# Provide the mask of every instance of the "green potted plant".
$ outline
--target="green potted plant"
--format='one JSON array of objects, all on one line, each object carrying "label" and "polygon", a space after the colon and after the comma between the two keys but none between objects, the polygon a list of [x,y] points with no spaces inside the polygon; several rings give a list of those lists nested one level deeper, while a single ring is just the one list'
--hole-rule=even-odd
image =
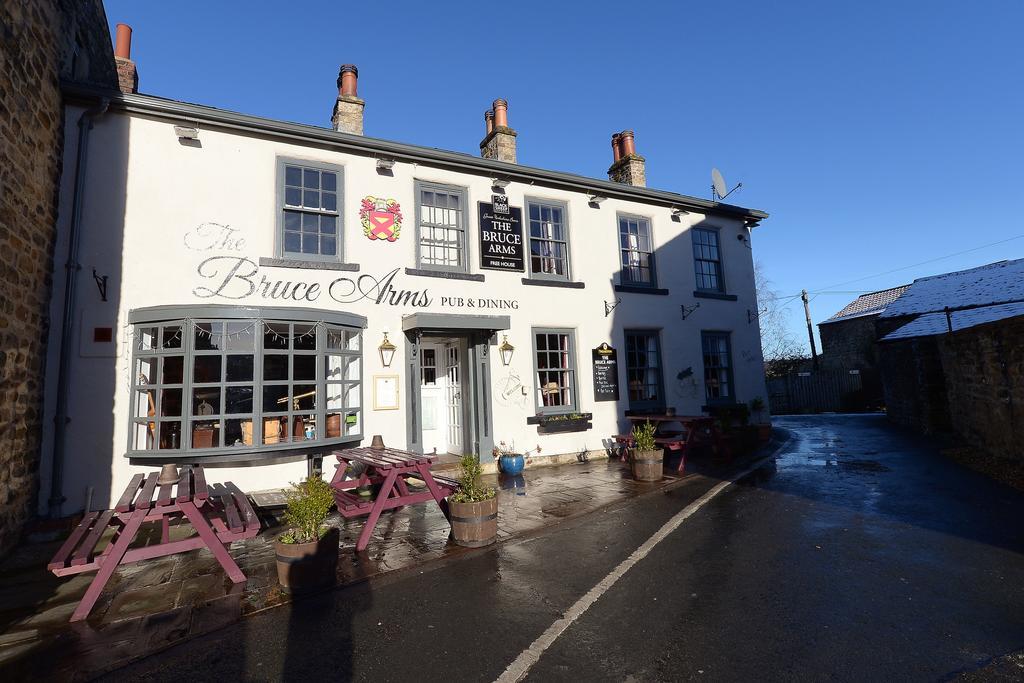
[{"label": "green potted plant", "polygon": [[449,496],[448,500],[452,529],[452,537],[457,545],[468,547],[481,547],[494,543],[497,535],[497,498],[495,489],[480,484],[481,468],[478,455],[465,453],[460,460],[460,485],[458,490]]},{"label": "green potted plant", "polygon": [[639,481],[660,481],[663,475],[663,449],[656,448],[655,439],[656,428],[649,420],[641,424],[635,425],[632,431],[633,446],[630,452],[633,474],[635,479]]},{"label": "green potted plant", "polygon": [[770,439],[771,433],[771,425],[769,421],[765,420],[765,405],[764,400],[760,397],[755,397],[748,403],[750,411],[756,422],[758,433],[758,442],[765,443]]},{"label": "green potted plant", "polygon": [[276,539],[274,543],[279,583],[286,592],[297,594],[321,588],[334,582],[338,557],[339,529],[324,524],[334,500],[331,487],[318,476],[311,476],[301,483],[295,484],[286,492],[287,504],[285,519],[290,528]]}]

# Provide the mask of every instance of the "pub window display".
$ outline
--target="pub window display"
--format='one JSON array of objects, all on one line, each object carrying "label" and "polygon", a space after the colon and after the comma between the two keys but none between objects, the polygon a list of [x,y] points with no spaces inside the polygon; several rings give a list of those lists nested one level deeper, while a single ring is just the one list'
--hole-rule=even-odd
[{"label": "pub window display", "polygon": [[132,454],[172,450],[207,455],[244,451],[274,450],[339,442],[361,436],[361,329],[324,322],[253,318],[183,319],[136,323],[134,330],[132,425],[129,448]]},{"label": "pub window display", "polygon": [[537,383],[537,408],[539,413],[546,414],[574,412],[577,408],[575,366],[575,342],[572,330],[549,329],[534,329],[534,352]]}]

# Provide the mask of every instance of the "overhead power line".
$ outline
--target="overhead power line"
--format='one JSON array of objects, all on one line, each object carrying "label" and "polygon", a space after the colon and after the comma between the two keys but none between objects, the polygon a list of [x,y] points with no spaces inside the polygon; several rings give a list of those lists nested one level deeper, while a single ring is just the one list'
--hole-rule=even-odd
[{"label": "overhead power line", "polygon": [[[875,290],[850,291],[834,290],[834,288],[902,271],[984,249],[1024,238],[1024,234],[1019,234],[1011,237],[986,244],[893,269],[816,289],[807,290],[812,294],[859,294],[870,293]],[[780,304],[787,304],[801,297],[800,293],[780,297]]]},{"label": "overhead power line", "polygon": [[[1020,234],[1015,236],[994,242],[916,263],[875,274],[831,285],[821,288],[823,290],[829,290],[835,287],[839,287],[861,281],[894,273],[954,257],[1006,243],[1019,239],[1024,238],[1024,234]],[[816,292],[821,290],[810,290]]]}]

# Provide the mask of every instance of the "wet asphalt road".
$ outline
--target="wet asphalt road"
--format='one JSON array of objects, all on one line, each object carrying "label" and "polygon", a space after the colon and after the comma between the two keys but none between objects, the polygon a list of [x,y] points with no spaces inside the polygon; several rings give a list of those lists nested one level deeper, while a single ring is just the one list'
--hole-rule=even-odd
[{"label": "wet asphalt road", "polygon": [[[793,437],[772,463],[717,497],[659,544],[556,640],[533,667],[527,680],[938,680],[983,667],[989,660],[1024,648],[1024,496],[941,458],[926,440],[889,428],[880,416],[815,416],[777,420]],[[110,675],[111,680],[221,679],[268,680],[492,680],[562,613],[665,522],[716,483],[698,480],[664,495],[562,525],[543,535],[417,572],[384,579],[263,613],[201,640],[183,644]]]}]

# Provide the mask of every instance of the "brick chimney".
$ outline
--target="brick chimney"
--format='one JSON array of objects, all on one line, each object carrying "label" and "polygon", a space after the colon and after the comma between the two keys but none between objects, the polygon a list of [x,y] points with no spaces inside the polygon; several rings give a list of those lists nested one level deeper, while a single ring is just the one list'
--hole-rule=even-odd
[{"label": "brick chimney", "polygon": [[508,102],[503,99],[496,99],[492,105],[492,109],[485,113],[486,134],[480,145],[481,154],[483,158],[516,163],[516,141],[517,133],[509,127],[507,113]]},{"label": "brick chimney", "polygon": [[646,187],[645,164],[645,159],[636,153],[634,137],[634,131],[627,130],[612,135],[613,163],[608,171],[609,180],[638,187]]},{"label": "brick chimney", "polygon": [[128,94],[138,92],[138,76],[136,66],[130,57],[131,49],[132,31],[131,27],[125,24],[119,23],[116,27],[115,60],[120,92]]},{"label": "brick chimney", "polygon": [[357,96],[358,69],[355,65],[345,64],[340,67],[339,75],[337,82],[339,92],[332,115],[332,125],[334,130],[341,132],[358,135],[363,135],[363,125],[365,101]]}]

